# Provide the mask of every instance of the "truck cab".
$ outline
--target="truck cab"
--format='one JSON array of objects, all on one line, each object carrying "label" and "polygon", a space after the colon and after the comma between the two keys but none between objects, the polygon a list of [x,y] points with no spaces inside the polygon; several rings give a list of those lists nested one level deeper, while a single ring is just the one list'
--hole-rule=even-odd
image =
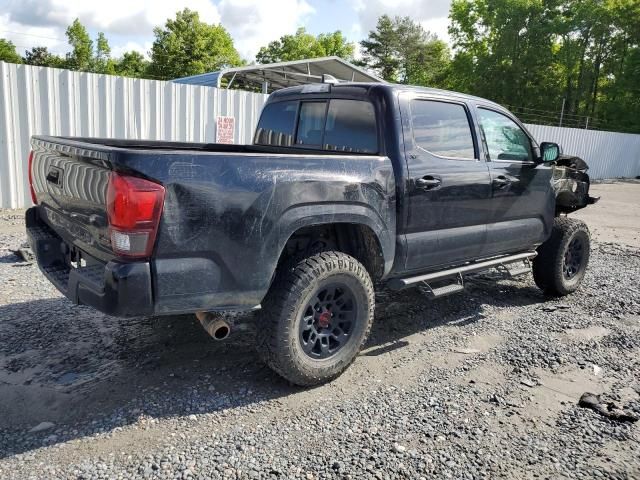
[{"label": "truck cab", "polygon": [[347,151],[359,153],[381,153],[391,160],[396,181],[396,249],[391,276],[434,269],[467,261],[531,248],[540,244],[549,236],[555,212],[555,194],[551,187],[552,167],[540,161],[540,148],[524,126],[509,111],[492,102],[462,94],[432,89],[382,85],[323,85],[287,88],[274,93],[266,104],[256,132],[255,144],[333,151],[339,135],[348,136]]}]

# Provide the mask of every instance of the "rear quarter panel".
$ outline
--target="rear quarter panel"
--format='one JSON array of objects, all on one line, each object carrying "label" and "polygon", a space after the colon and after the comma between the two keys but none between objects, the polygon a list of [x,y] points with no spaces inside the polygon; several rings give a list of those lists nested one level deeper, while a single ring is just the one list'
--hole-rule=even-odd
[{"label": "rear quarter panel", "polygon": [[[252,306],[260,303],[269,286],[281,252],[288,238],[299,228],[315,224],[345,222],[366,224],[378,235],[385,258],[385,274],[390,270],[394,258],[396,213],[394,174],[388,157],[358,155],[303,155],[180,153],[146,153],[142,154],[131,153],[121,160],[130,168],[155,178],[164,184],[166,191],[165,204],[156,246],[155,268],[165,273],[164,268],[171,268],[173,274],[158,276],[164,279],[156,288],[161,297],[175,304],[180,296],[210,295],[212,306]],[[189,258],[189,268],[183,271],[167,258]],[[194,274],[193,265],[198,265],[199,270]]]}]

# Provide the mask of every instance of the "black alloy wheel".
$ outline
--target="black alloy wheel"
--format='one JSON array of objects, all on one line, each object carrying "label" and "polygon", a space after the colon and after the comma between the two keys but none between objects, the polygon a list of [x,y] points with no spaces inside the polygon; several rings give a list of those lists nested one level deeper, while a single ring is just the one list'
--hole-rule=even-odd
[{"label": "black alloy wheel", "polygon": [[313,359],[324,359],[330,357],[339,351],[349,340],[354,329],[354,324],[357,320],[357,306],[353,292],[344,284],[334,282],[321,286],[317,293],[307,303],[303,311],[299,331],[299,338],[303,351]]},{"label": "black alloy wheel", "polygon": [[575,277],[578,272],[580,272],[584,258],[584,246],[581,237],[576,236],[572,239],[567,248],[564,255],[563,268],[563,272],[566,279],[569,280]]}]

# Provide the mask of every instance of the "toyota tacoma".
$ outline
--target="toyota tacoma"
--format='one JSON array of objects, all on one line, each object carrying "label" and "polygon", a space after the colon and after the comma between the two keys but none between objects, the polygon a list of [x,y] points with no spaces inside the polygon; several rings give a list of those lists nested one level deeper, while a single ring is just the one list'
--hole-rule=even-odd
[{"label": "toyota tacoma", "polygon": [[568,295],[580,286],[589,258],[590,238],[586,225],[566,215],[593,202],[585,164],[561,155],[557,143],[537,143],[520,121],[506,109],[490,101],[453,92],[388,84],[322,83],[281,89],[272,94],[264,107],[251,146],[67,137],[33,136],[29,164],[29,178],[34,206],[25,213],[28,236],[42,273],[70,300],[117,317],[195,313],[212,336],[224,339],[230,327],[212,311],[260,309],[257,348],[267,365],[297,385],[315,385],[335,378],[349,366],[365,343],[374,317],[374,284],[397,290],[419,285],[433,298],[462,291],[467,274],[495,268],[511,276],[532,272],[536,284],[549,295]]}]

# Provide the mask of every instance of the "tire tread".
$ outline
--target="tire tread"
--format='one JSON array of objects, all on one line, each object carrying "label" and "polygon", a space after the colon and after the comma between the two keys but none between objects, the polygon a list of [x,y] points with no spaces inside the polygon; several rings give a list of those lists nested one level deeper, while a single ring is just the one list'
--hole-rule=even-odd
[{"label": "tire tread", "polygon": [[[375,299],[372,281],[366,269],[354,258],[344,253],[336,251],[325,251],[300,260],[294,260],[281,266],[262,305],[262,317],[259,327],[265,333],[257,336],[257,351],[264,362],[277,373],[294,384],[302,386],[318,385],[334,379],[349,367],[368,338],[373,321]],[[368,300],[367,323],[364,334],[354,355],[344,358],[329,367],[322,375],[312,373],[297,361],[292,354],[291,335],[292,316],[297,314],[298,301],[307,287],[320,277],[333,271],[351,274],[356,277],[365,290]]]},{"label": "tire tread", "polygon": [[[566,217],[556,217],[554,221],[552,233],[549,239],[538,248],[538,255],[533,261],[533,275],[536,285],[547,294],[558,296],[564,296],[574,292],[579,286],[588,264],[590,243],[590,235],[587,225],[579,220]],[[564,251],[567,245],[576,233],[581,231],[585,233],[587,241],[585,247],[587,257],[578,281],[572,282],[567,281],[564,277],[563,269]]]}]

